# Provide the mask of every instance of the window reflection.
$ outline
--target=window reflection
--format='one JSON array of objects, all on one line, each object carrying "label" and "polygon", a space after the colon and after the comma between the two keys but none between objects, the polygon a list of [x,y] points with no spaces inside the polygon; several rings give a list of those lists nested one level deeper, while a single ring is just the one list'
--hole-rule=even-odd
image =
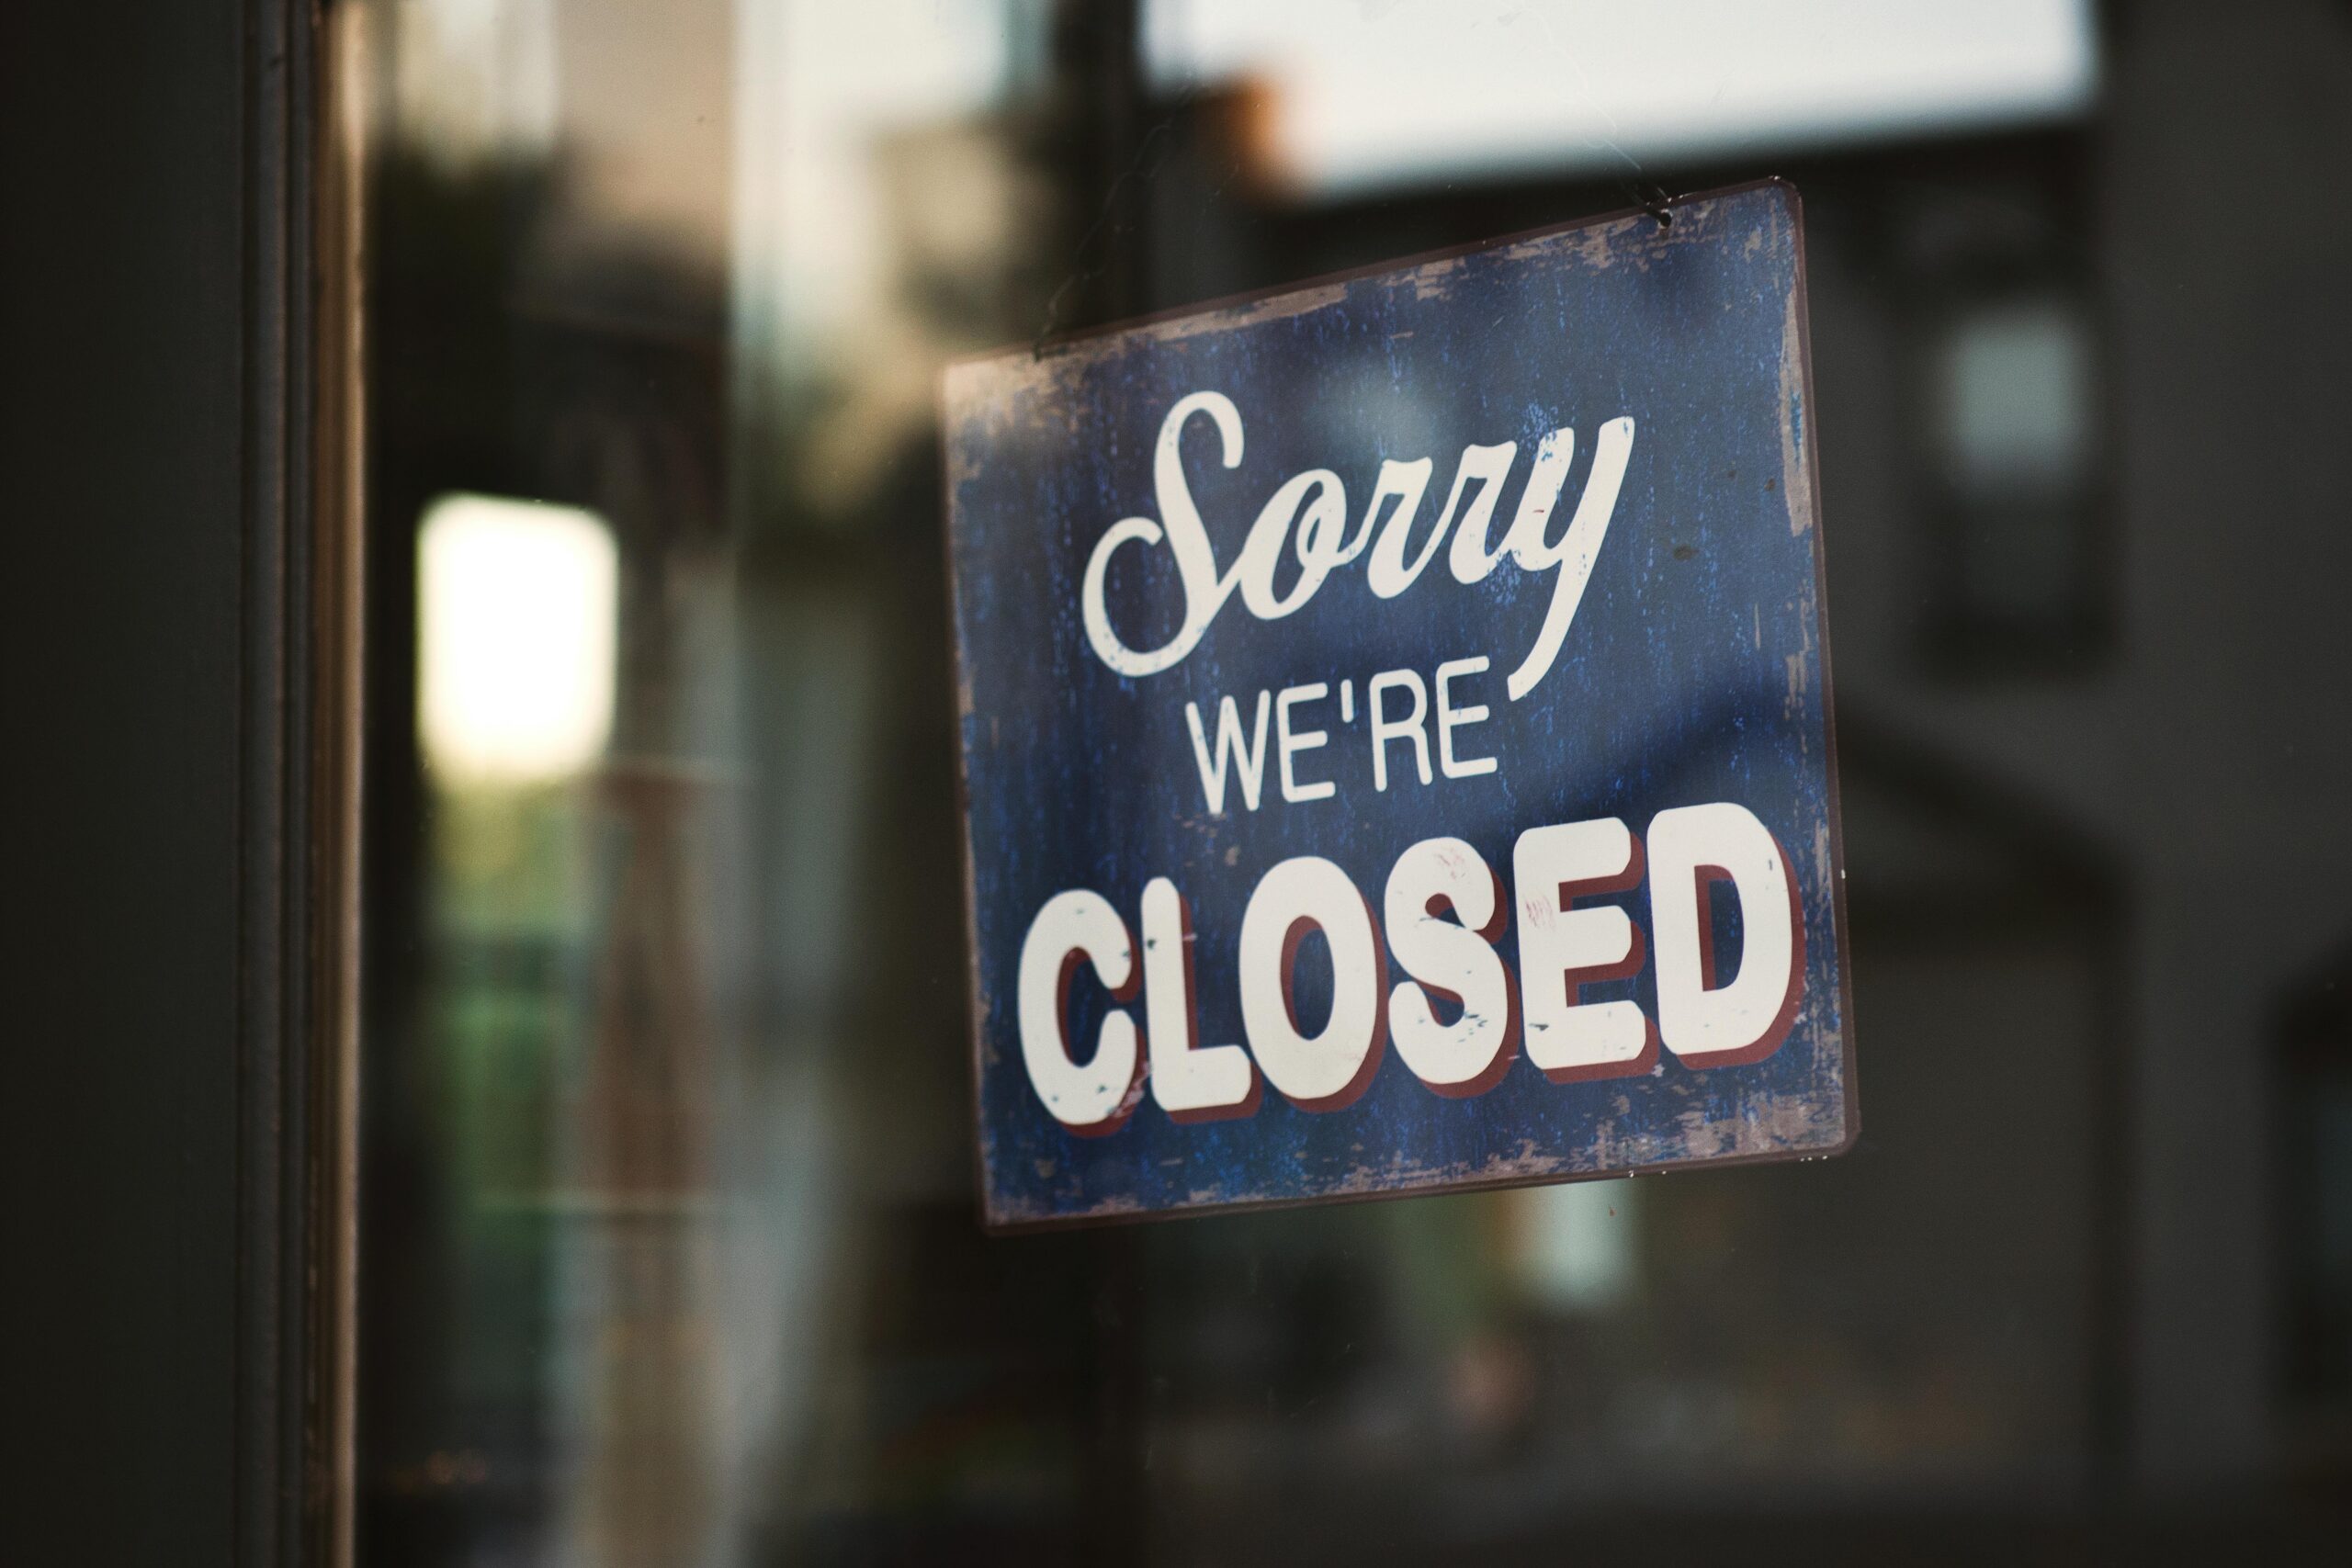
[{"label": "window reflection", "polygon": [[1258,79],[1269,89],[1269,153],[1297,190],[1322,198],[1435,180],[1569,171],[1611,175],[1681,162],[2064,118],[2082,110],[2097,87],[2097,58],[2088,9],[2080,0],[1996,0],[1969,6],[1894,6],[1818,0],[1653,0],[1633,6],[1589,0],[1459,6],[1419,0],[1301,0],[1272,6],[1250,0],[1156,0],[1146,7],[1146,55],[1154,82],[1176,88],[1200,80]]},{"label": "window reflection", "polygon": [[[2131,1478],[2163,1469],[2208,1485],[2233,1546],[2293,1544],[2302,1516],[2268,1512],[2272,1442],[2325,1486],[2342,1474],[2340,1008],[2305,960],[2272,977],[2240,933],[2294,910],[2311,952],[2340,950],[2341,651],[2312,608],[2342,550],[2307,442],[2233,535],[2296,546],[2189,640],[2171,626],[2212,574],[2126,577],[2118,530],[2158,554],[2188,536],[2144,467],[2123,512],[2124,368],[2148,450],[2187,453],[2248,322],[2278,340],[2330,317],[2342,241],[2174,222],[2170,136],[2315,139],[2301,114],[2352,93],[2271,94],[2266,72],[2330,57],[2313,40],[2168,10],[2120,48],[2073,3],[1908,12],[1831,5],[1476,7],[686,0],[377,0],[370,342],[370,590],[361,1558],[379,1563],[1379,1558],[1839,1550],[1957,1555],[2025,1533],[2066,1550],[2151,1508]],[[1694,188],[1774,171],[1805,190],[1867,1136],[1844,1161],[987,1241],[974,1221],[966,973],[938,511],[934,375],[952,355],[1624,206],[1633,179]],[[2290,1217],[2278,1277],[2294,1372],[2273,1428],[2267,1204]],[[2244,273],[2303,280],[2287,304],[2238,287],[2224,346],[2178,304]],[[2204,692],[2228,771],[2161,738],[2182,692]],[[2290,1085],[2275,1148],[2233,1073],[2241,1048]],[[2231,49],[2252,62],[2229,104],[2185,85]],[[2297,637],[2293,679],[2247,664],[2277,624]],[[2210,450],[2165,473],[2235,503]],[[2228,832],[2188,835],[2170,778]],[[2109,633],[2134,593],[2147,630],[2129,648]]]},{"label": "window reflection", "polygon": [[1541,1309],[1564,1315],[1600,1313],[1625,1303],[1638,1287],[1641,1201],[1645,1190],[1635,1183],[1578,1184],[1528,1190],[1504,1200],[1516,1269],[1532,1302]]},{"label": "window reflection", "polygon": [[2051,639],[2067,637],[2086,593],[2087,529],[2098,485],[2088,328],[2074,301],[2062,297],[2000,299],[1966,308],[1949,326],[1937,351],[1935,402],[1942,426],[1943,474],[1952,514],[1952,577],[1946,591],[1949,636],[1995,638],[2024,628]]},{"label": "window reflection", "polygon": [[453,496],[432,505],[420,526],[421,735],[429,769],[450,782],[516,784],[559,779],[582,771],[602,750],[612,719],[616,561],[610,531],[601,519],[582,510],[473,496]]}]

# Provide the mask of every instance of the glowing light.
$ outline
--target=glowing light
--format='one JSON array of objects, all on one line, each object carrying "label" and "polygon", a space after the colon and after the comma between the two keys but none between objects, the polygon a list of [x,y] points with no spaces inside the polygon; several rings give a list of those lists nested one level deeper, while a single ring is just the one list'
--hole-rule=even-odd
[{"label": "glowing light", "polygon": [[518,784],[548,780],[578,772],[599,755],[607,738],[612,717],[618,561],[611,530],[595,513],[573,508],[470,494],[454,494],[436,501],[426,512],[420,538],[420,722],[428,765],[451,782]]},{"label": "glowing light", "polygon": [[1888,6],[1881,0],[1156,0],[1146,11],[1147,61],[1160,85],[1252,77],[1273,87],[1272,151],[1283,173],[1306,193],[1330,195],[1449,177],[1593,172],[1621,175],[1691,159],[1765,156],[1801,147],[2055,118],[2081,111],[2097,90],[2097,48],[2086,0],[1983,0],[1965,6]]}]

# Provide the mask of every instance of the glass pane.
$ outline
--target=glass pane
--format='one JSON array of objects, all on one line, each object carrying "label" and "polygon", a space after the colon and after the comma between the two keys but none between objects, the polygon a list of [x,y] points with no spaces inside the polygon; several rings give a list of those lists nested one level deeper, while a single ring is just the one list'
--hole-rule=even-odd
[{"label": "glass pane", "polygon": [[[368,714],[359,1545],[363,1563],[741,1563],[967,1558],[1035,1561],[2110,1555],[2143,1547],[2324,1555],[2352,1493],[2352,658],[2340,629],[2352,207],[2333,167],[2352,130],[2352,22],[2340,7],[2000,6],[1240,4],[1236,0],[365,0],[372,154],[368,216]],[[989,1239],[977,1222],[966,940],[935,396],[950,357],[1775,173],[1804,192],[1865,1138],[1838,1161]]]}]

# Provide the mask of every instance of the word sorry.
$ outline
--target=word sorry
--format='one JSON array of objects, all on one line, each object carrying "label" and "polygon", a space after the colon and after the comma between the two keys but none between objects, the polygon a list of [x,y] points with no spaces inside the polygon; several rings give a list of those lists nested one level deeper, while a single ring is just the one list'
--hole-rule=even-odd
[{"label": "word sorry", "polygon": [[[1608,530],[1630,454],[1635,422],[1622,416],[1600,426],[1585,490],[1570,525],[1556,543],[1545,539],[1549,519],[1566,480],[1575,448],[1573,427],[1553,430],[1539,445],[1515,515],[1498,545],[1488,548],[1489,523],[1518,450],[1516,442],[1464,446],[1445,504],[1425,543],[1408,559],[1412,527],[1432,472],[1433,459],[1385,460],[1359,526],[1348,531],[1346,489],[1332,469],[1312,468],[1284,481],[1261,509],[1230,570],[1222,571],[1184,474],[1180,447],[1183,426],[1195,412],[1208,415],[1219,432],[1223,467],[1238,468],[1245,445],[1237,405],[1222,393],[1196,390],[1172,406],[1159,432],[1154,460],[1155,494],[1162,518],[1129,517],[1114,524],[1095,545],[1082,581],[1081,615],[1091,645],[1108,668],[1124,676],[1141,677],[1171,668],[1193,651],[1227,600],[1238,592],[1246,608],[1261,621],[1286,617],[1309,602],[1331,571],[1371,549],[1365,577],[1375,596],[1393,599],[1418,580],[1452,531],[1448,567],[1459,583],[1481,581],[1506,555],[1525,571],[1555,571],[1553,597],[1533,646],[1506,681],[1507,695],[1515,702],[1538,684],[1555,660]],[[1165,543],[1184,595],[1182,624],[1170,640],[1153,650],[1131,649],[1112,627],[1104,597],[1113,556],[1131,539],[1149,547]],[[1275,575],[1292,530],[1300,575],[1286,593],[1276,591]]]},{"label": "word sorry", "polygon": [[[1399,855],[1387,879],[1381,918],[1338,864],[1313,855],[1284,860],[1263,874],[1244,910],[1237,975],[1247,1044],[1198,1044],[1193,935],[1186,902],[1168,877],[1152,878],[1141,893],[1142,961],[1123,915],[1100,893],[1076,888],[1048,898],[1025,935],[1016,982],[1019,1033],[1028,1077],[1046,1110],[1072,1133],[1095,1137],[1124,1127],[1146,1090],[1176,1122],[1254,1115],[1266,1080],[1300,1110],[1323,1112],[1351,1105],[1369,1085],[1390,1043],[1414,1075],[1443,1097],[1476,1096],[1497,1085],[1521,1051],[1548,1079],[1561,1083],[1649,1072],[1661,1042],[1688,1067],[1706,1068],[1762,1060],[1786,1038],[1804,990],[1804,923],[1789,860],[1770,830],[1743,806],[1719,803],[1661,811],[1640,839],[1615,818],[1529,829],[1512,849],[1512,899],[1473,847],[1455,837],[1421,840]],[[1622,908],[1576,901],[1635,886],[1647,877],[1657,1017],[1629,999],[1582,1001],[1583,985],[1635,975],[1645,964],[1643,934]],[[1077,1060],[1067,1032],[1070,987],[1082,966],[1123,1005],[1142,996],[1143,1025],[1125,1005],[1107,1012],[1090,1058]],[[1294,1003],[1293,978],[1302,942],[1312,931],[1324,936],[1332,973],[1331,1006],[1320,1030],[1306,1033]],[[1741,934],[1737,973],[1726,983],[1717,976],[1713,934],[1714,888],[1727,881],[1736,896]],[[1519,979],[1496,949],[1510,914],[1516,914]],[[1412,977],[1389,988],[1388,954]],[[1455,1011],[1442,1021],[1435,999]]]}]

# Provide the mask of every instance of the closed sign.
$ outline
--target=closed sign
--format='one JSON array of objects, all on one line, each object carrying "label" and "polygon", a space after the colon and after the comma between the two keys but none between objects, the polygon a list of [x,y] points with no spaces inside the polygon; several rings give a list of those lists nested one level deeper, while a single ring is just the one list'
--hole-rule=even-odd
[{"label": "closed sign", "polygon": [[944,385],[947,503],[967,840],[976,1086],[984,1217],[991,1227],[1611,1175],[1705,1161],[1827,1155],[1856,1131],[1798,204],[1775,182],[1551,231],[950,368]]}]

